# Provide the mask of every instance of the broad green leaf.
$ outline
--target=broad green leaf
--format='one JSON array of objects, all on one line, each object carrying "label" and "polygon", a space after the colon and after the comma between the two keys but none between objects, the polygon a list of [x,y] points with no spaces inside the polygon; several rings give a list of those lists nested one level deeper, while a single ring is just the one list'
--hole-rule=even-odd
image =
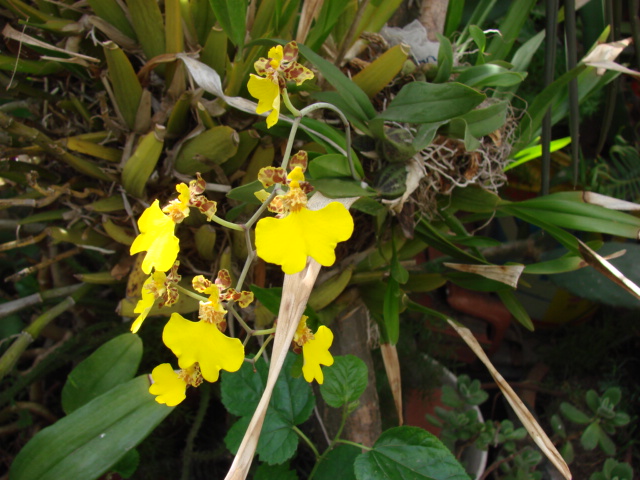
[{"label": "broad green leaf", "polygon": [[258,404],[263,391],[267,376],[267,367],[263,361],[258,361],[255,365],[255,371],[253,366],[247,362],[244,363],[239,371],[232,373],[222,372],[221,387],[221,399],[228,412],[234,415],[242,417],[244,416],[251,417],[253,414]]},{"label": "broad green leaf", "polygon": [[451,43],[448,38],[437,33],[437,37],[440,43],[440,46],[438,52],[438,57],[437,66],[438,68],[436,76],[433,81],[433,83],[443,83],[448,81],[451,75],[453,64],[453,49]]},{"label": "broad green leaf", "polygon": [[112,467],[113,471],[114,471],[124,478],[130,478],[134,474],[138,467],[140,462],[140,456],[137,450],[133,449],[128,451],[123,458],[121,458],[119,462]]},{"label": "broad green leaf", "polygon": [[456,188],[452,191],[451,198],[451,207],[457,209],[468,212],[479,213],[493,213],[501,202],[500,197],[494,193],[474,185],[464,188]]},{"label": "broad green leaf", "polygon": [[295,471],[291,470],[287,464],[272,465],[266,464],[261,464],[257,469],[253,478],[255,480],[298,480],[298,477]]},{"label": "broad green leaf", "polygon": [[117,386],[133,378],[139,365],[142,355],[142,342],[138,336],[130,333],[126,333],[116,337],[104,344],[87,358],[78,364],[68,376],[61,395],[63,409],[67,415],[97,397]]},{"label": "broad green leaf", "polygon": [[14,480],[58,480],[62,478],[91,480],[99,478],[142,441],[174,408],[155,402],[155,397],[148,392],[149,382],[147,375],[142,375],[112,389],[81,407],[68,416],[39,432],[19,453],[11,466],[10,477]]},{"label": "broad green leaf", "polygon": [[[347,157],[341,154],[326,154],[315,158],[309,162],[309,172],[314,179],[327,178],[334,178],[347,177],[351,178],[351,171]],[[362,176],[364,176],[360,163],[357,160],[354,166],[357,172]]]},{"label": "broad green leaf", "polygon": [[478,57],[475,65],[485,64],[484,53],[486,46],[486,36],[482,29],[475,25],[469,25],[468,32],[469,30],[469,34],[475,43],[478,49]]},{"label": "broad green leaf", "polygon": [[415,233],[417,237],[429,245],[435,247],[440,251],[457,259],[467,261],[473,263],[477,263],[488,264],[485,260],[475,256],[459,248],[450,241],[432,225],[425,220],[422,220],[416,227]]},{"label": "broad green leaf", "polygon": [[112,42],[108,41],[103,44],[104,51],[107,62],[107,67],[108,74],[113,90],[113,96],[122,117],[130,129],[134,128],[136,122],[136,118],[142,97],[143,91],[142,87],[130,61],[122,49]]},{"label": "broad green leaf", "polygon": [[457,30],[462,18],[464,10],[465,0],[451,0],[449,3],[446,16],[445,23],[444,33],[446,37],[451,37],[456,30]]},{"label": "broad green leaf", "polygon": [[586,450],[593,450],[598,444],[601,434],[604,434],[600,426],[597,422],[593,422],[585,429],[580,439],[582,447]]},{"label": "broad green leaf", "polygon": [[359,110],[353,103],[346,100],[342,94],[337,91],[321,91],[313,94],[312,97],[321,102],[330,103],[341,111],[352,124],[356,128],[366,134],[370,131],[370,127],[367,122],[361,119],[362,114]]},{"label": "broad green leaf", "polygon": [[157,56],[165,53],[165,30],[162,13],[158,2],[154,0],[127,0],[127,5],[133,28],[136,33],[147,60],[149,60]]},{"label": "broad green leaf", "polygon": [[254,194],[264,188],[262,184],[258,179],[249,183],[242,185],[231,190],[226,194],[227,197],[233,200],[244,202],[251,205],[260,205],[261,203],[259,199]]},{"label": "broad green leaf", "polygon": [[456,79],[457,82],[464,84],[470,87],[480,88],[487,87],[508,87],[517,85],[524,80],[525,74],[515,72],[501,66],[494,64],[485,64],[469,67],[460,73]]},{"label": "broad green leaf", "polygon": [[320,463],[316,471],[314,478],[317,480],[356,480],[354,469],[355,460],[361,453],[361,449],[351,445],[339,445],[328,453]]},{"label": "broad green leaf", "polygon": [[358,400],[366,388],[368,381],[368,373],[366,364],[358,357],[352,355],[334,356],[334,363],[331,367],[324,369],[324,373],[325,377],[324,382],[320,387],[320,392],[325,402],[331,407],[338,408]]},{"label": "broad green leaf", "polygon": [[514,208],[520,212],[524,212],[544,220],[545,222],[563,228],[602,233],[637,239],[640,232],[640,219],[624,212],[617,211],[596,205],[586,203],[581,200],[580,194],[576,195],[571,192],[566,192],[572,195],[565,195],[561,192],[546,196],[521,202],[509,204],[509,208]]},{"label": "broad green leaf", "polygon": [[[510,104],[506,101],[501,101],[484,108],[474,110],[457,118],[465,120],[468,130],[473,136],[478,138],[489,134],[503,127],[506,121],[507,109]],[[459,138],[465,138],[461,134]]]},{"label": "broad green leaf", "polygon": [[250,289],[254,294],[256,299],[262,303],[269,311],[277,315],[279,310],[282,294],[282,288],[280,287],[265,288],[259,287],[255,285],[251,285]]},{"label": "broad green leaf", "polygon": [[374,199],[367,197],[360,197],[351,207],[352,210],[357,210],[372,216],[376,216],[380,214],[384,214],[386,212],[386,208]]},{"label": "broad green leaf", "polygon": [[403,426],[390,429],[384,432],[375,443],[372,450],[364,453],[357,458],[355,464],[355,472],[357,480],[383,479],[398,480],[470,480],[465,470],[443,443],[430,433],[416,427]]},{"label": "broad green leaf", "polygon": [[448,126],[448,135],[459,138],[463,140],[464,147],[466,151],[474,151],[480,148],[480,142],[472,133],[466,121],[460,117],[451,120]]},{"label": "broad green leaf", "polygon": [[570,421],[577,424],[585,425],[591,422],[591,418],[580,410],[571,404],[567,402],[562,402],[560,406],[560,412]]},{"label": "broad green leaf", "polygon": [[469,87],[459,83],[433,84],[422,82],[411,82],[403,87],[385,111],[379,114],[377,118],[393,121],[411,123],[428,123],[451,119],[464,114],[470,111],[481,103],[486,97],[481,93]]},{"label": "broad green leaf", "polygon": [[367,196],[373,196],[377,193],[369,187],[363,188],[360,183],[353,180],[347,180],[335,178],[324,178],[309,180],[312,186],[326,196],[330,198],[356,197]]},{"label": "broad green leaf", "polygon": [[[270,405],[266,415],[256,452],[261,460],[271,464],[284,462],[294,455],[298,444],[298,436],[292,428],[307,420],[316,402],[310,386],[303,378],[292,378],[291,370],[297,356],[289,353],[274,389]],[[252,415],[259,401],[265,386],[268,372],[264,360],[260,359],[256,364],[254,370],[251,364],[245,363],[238,372],[233,373],[223,372],[221,387],[223,404],[230,412],[243,415],[231,428],[225,438],[225,443],[231,452],[235,453],[241,442]]]},{"label": "broad green leaf", "polygon": [[137,36],[119,3],[115,0],[87,0],[94,14],[105,20],[125,35],[133,40],[137,40]]},{"label": "broad green leaf", "polygon": [[489,55],[488,60],[505,60],[515,42],[521,34],[524,23],[529,19],[531,11],[536,4],[536,0],[519,0],[521,1],[511,3],[509,10],[506,16],[501,22],[498,28],[502,34],[495,35],[486,50]]},{"label": "broad green leaf", "polygon": [[218,165],[222,164],[237,153],[240,138],[237,132],[228,126],[216,126],[205,131],[184,143],[176,156],[175,163],[176,170],[184,174],[193,175],[197,172],[203,173],[212,170]]},{"label": "broad green leaf", "polygon": [[314,51],[318,51],[336,24],[347,7],[348,3],[341,0],[327,0],[322,3],[322,8],[319,14],[310,30],[305,43],[308,47]]},{"label": "broad green leaf", "polygon": [[247,0],[241,0],[227,1],[225,0],[209,0],[209,2],[218,22],[229,38],[238,48],[241,52],[244,46],[244,41],[246,33]]},{"label": "broad green leaf", "polygon": [[373,118],[376,114],[375,110],[366,94],[354,83],[349,79],[332,63],[320,56],[304,45],[299,45],[300,53],[316,67],[324,77],[337,91],[341,95],[345,102],[351,106],[357,114],[359,120],[366,123],[366,121]]}]

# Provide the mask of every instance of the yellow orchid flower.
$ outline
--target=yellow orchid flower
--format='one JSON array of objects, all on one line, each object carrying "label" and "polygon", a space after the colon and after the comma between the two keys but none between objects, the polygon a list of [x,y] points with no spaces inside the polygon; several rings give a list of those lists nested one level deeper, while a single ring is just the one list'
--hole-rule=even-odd
[{"label": "yellow orchid flower", "polygon": [[324,266],[331,266],[335,261],[335,250],[337,243],[348,240],[352,235],[354,227],[353,219],[347,209],[340,202],[332,202],[320,210],[313,211],[306,208],[306,195],[299,184],[305,180],[301,167],[297,165],[288,176],[289,182],[289,190],[286,194],[275,197],[269,209],[281,212],[285,217],[270,217],[259,220],[256,226],[255,242],[257,255],[267,262],[281,265],[285,274],[293,274],[303,270],[307,262],[307,257],[311,257]]},{"label": "yellow orchid flower", "polygon": [[139,314],[131,326],[132,333],[136,333],[139,329],[153,307],[157,299],[160,300],[158,305],[161,309],[164,306],[170,306],[176,303],[179,297],[177,286],[182,277],[177,273],[180,262],[176,261],[168,273],[157,271],[150,275],[144,283],[141,292],[142,299],[137,302],[134,312]]},{"label": "yellow orchid flower", "polygon": [[194,364],[189,367],[178,372],[174,371],[170,364],[166,363],[154,368],[151,375],[154,383],[149,388],[149,392],[157,397],[155,400],[159,403],[169,406],[175,406],[182,402],[186,397],[185,391],[188,385],[196,387],[202,383],[202,376],[200,372],[198,364]]},{"label": "yellow orchid flower", "polygon": [[148,277],[148,279],[144,282],[141,293],[142,297],[137,303],[134,312],[139,314],[131,326],[131,332],[136,333],[153,307],[155,300],[163,295],[165,290],[166,273],[160,271],[156,271]]},{"label": "yellow orchid flower", "polygon": [[175,225],[182,222],[189,214],[190,207],[196,207],[206,216],[209,222],[216,213],[216,202],[209,200],[202,194],[205,190],[206,184],[198,172],[197,179],[190,182],[188,186],[184,183],[177,184],[176,189],[179,194],[178,198],[171,201],[161,210],[157,198],[151,206],[146,209],[138,220],[138,225],[140,232],[131,246],[130,251],[131,255],[145,251],[147,252],[142,264],[142,269],[146,274],[150,274],[152,269],[164,272],[168,271],[176,260],[179,250],[179,240],[175,235]]},{"label": "yellow orchid flower", "polygon": [[147,274],[151,273],[152,268],[157,271],[166,272],[171,268],[177,257],[179,250],[179,239],[174,235],[175,223],[171,218],[163,213],[159,206],[157,198],[151,206],[146,209],[138,220],[138,225],[140,232],[132,244],[130,250],[131,255],[144,251],[147,252],[142,264],[142,270]]},{"label": "yellow orchid flower", "polygon": [[333,341],[333,332],[327,327],[323,325],[318,328],[315,334],[302,345],[302,350],[304,363],[302,369],[303,375],[306,381],[310,383],[315,379],[319,384],[323,384],[324,376],[320,365],[331,366],[335,362],[329,351],[329,349]]},{"label": "yellow orchid flower", "polygon": [[259,114],[271,111],[266,120],[267,128],[271,127],[277,122],[280,110],[280,93],[286,88],[286,81],[295,81],[298,86],[305,81],[314,77],[313,72],[296,61],[298,56],[297,42],[290,42],[283,47],[279,45],[271,48],[268,53],[268,58],[261,58],[255,62],[254,66],[258,75],[251,74],[248,84],[249,93],[259,101],[255,112]]},{"label": "yellow orchid flower", "polygon": [[225,336],[215,324],[204,321],[194,322],[187,320],[177,313],[173,313],[163,332],[163,341],[167,347],[171,349],[177,357],[181,368],[187,368],[197,362],[205,380],[212,382],[218,381],[220,369],[232,372],[238,371],[244,360],[244,347],[239,339]]}]

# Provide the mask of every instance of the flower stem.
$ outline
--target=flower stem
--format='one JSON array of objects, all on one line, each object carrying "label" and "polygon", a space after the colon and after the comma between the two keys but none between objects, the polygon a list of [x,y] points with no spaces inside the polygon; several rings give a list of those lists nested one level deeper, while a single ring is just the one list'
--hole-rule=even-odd
[{"label": "flower stem", "polygon": [[227,221],[221,218],[216,215],[211,216],[211,220],[220,225],[234,230],[240,231],[244,231],[246,228],[242,225],[236,224],[232,222]]},{"label": "flower stem", "polygon": [[274,328],[259,330],[253,330],[251,333],[252,336],[265,335],[275,333],[276,328],[274,326]]},{"label": "flower stem", "polygon": [[311,441],[298,427],[294,425],[292,428],[296,434],[298,434],[303,441],[308,445],[313,452],[317,461],[320,457],[320,455],[315,445]]},{"label": "flower stem", "polygon": [[182,293],[195,299],[202,302],[208,302],[208,298],[193,292],[192,291],[181,286],[177,284],[176,285],[177,289]]},{"label": "flower stem", "polygon": [[332,104],[323,102],[317,102],[306,107],[301,110],[301,116],[304,116],[320,108],[325,108],[334,111],[341,119],[345,127],[346,141],[346,153],[352,177],[357,181],[361,181],[362,180],[358,173],[356,172],[354,162],[351,153],[351,139],[350,124],[346,117],[342,112],[342,111]]},{"label": "flower stem", "polygon": [[[282,166],[283,170],[287,168],[288,163],[291,153],[296,133],[301,121],[302,117],[296,117],[293,122],[283,158]],[[250,229],[253,225],[257,221],[273,199],[278,193],[281,184],[277,183],[274,187],[273,191],[253,215],[245,224],[245,228]]]},{"label": "flower stem", "polygon": [[236,312],[234,307],[230,304],[227,305],[228,310],[238,322],[247,333],[249,336],[252,335],[253,329],[251,329],[237,312]]},{"label": "flower stem", "polygon": [[282,96],[283,102],[287,108],[294,116],[295,117],[301,117],[302,115],[300,111],[292,105],[290,98],[286,89],[286,88],[282,91]]},{"label": "flower stem", "polygon": [[252,361],[255,365],[255,363],[262,355],[266,347],[274,337],[274,335],[272,334],[266,338],[259,350],[253,358]]},{"label": "flower stem", "polygon": [[330,444],[327,448],[319,458],[317,458],[317,461],[308,478],[308,480],[312,480],[318,467],[327,455],[335,446],[340,440],[339,438],[345,426],[348,415],[347,405],[343,406],[341,421],[340,425],[336,434],[334,438]]}]

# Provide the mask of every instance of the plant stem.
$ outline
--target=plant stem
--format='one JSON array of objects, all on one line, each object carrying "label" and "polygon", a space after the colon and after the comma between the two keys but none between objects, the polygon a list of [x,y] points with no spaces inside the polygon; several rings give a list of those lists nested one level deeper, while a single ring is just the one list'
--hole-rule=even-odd
[{"label": "plant stem", "polygon": [[266,347],[274,337],[274,335],[272,334],[266,338],[259,350],[256,354],[251,361],[255,364],[255,363],[262,355]]},{"label": "plant stem", "polygon": [[370,451],[373,449],[370,447],[368,447],[359,443],[348,440],[341,439],[337,439],[336,438],[335,443],[339,443],[353,446],[365,450]]},{"label": "plant stem", "polygon": [[182,467],[181,480],[188,480],[190,477],[190,470],[195,438],[201,426],[204,419],[209,402],[210,396],[210,385],[208,382],[204,382],[200,387],[201,393],[200,402],[197,413],[188,435],[185,448],[183,455],[183,463]]},{"label": "plant stem", "polygon": [[320,455],[317,449],[313,443],[298,427],[294,425],[292,428],[300,437],[310,448],[313,452],[317,461],[320,457]]},{"label": "plant stem", "polygon": [[[302,117],[296,117],[293,122],[283,158],[282,168],[286,170],[291,153],[296,132],[300,124]],[[257,210],[254,214],[245,224],[245,228],[250,229],[256,221],[257,222],[260,217],[271,201],[276,196],[281,185],[279,183],[274,186],[272,193],[269,196]]]},{"label": "plant stem", "polygon": [[358,173],[356,172],[354,162],[351,153],[351,139],[350,124],[346,117],[340,109],[331,104],[323,102],[318,102],[305,107],[301,112],[302,116],[321,108],[329,109],[338,114],[342,121],[345,127],[346,143],[346,153],[352,177],[357,181],[361,181],[362,180]]},{"label": "plant stem", "polygon": [[294,116],[294,117],[298,117],[302,116],[300,110],[299,110],[292,105],[290,98],[286,89],[286,88],[282,91],[282,96],[283,102],[287,108]]},{"label": "plant stem", "polygon": [[221,218],[216,215],[211,216],[211,220],[220,225],[234,230],[240,231],[244,231],[246,228],[242,225],[236,224],[232,222],[227,221]]},{"label": "plant stem", "polygon": [[228,310],[238,322],[247,333],[248,335],[252,335],[253,329],[250,328],[238,313],[234,309],[232,304],[228,304],[227,306]]},{"label": "plant stem", "polygon": [[275,333],[276,329],[275,326],[274,328],[259,330],[253,330],[251,333],[252,336],[265,335]]},{"label": "plant stem", "polygon": [[336,434],[334,438],[330,444],[320,457],[317,460],[307,480],[312,480],[318,467],[325,458],[328,453],[334,448],[336,443],[337,443],[346,423],[346,420],[348,416],[347,410],[347,406],[345,404],[343,407],[341,420],[340,425]]},{"label": "plant stem", "polygon": [[209,301],[208,298],[205,297],[196,293],[177,284],[176,285],[177,289],[182,293],[193,298],[197,300],[205,303]]}]

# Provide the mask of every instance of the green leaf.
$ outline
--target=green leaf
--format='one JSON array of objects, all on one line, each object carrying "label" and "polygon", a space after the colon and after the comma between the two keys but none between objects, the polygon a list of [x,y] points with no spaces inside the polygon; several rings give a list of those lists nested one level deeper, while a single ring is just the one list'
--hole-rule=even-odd
[{"label": "green leaf", "polygon": [[460,24],[464,11],[465,0],[451,0],[449,3],[446,16],[444,32],[446,37],[451,37],[458,28]]},{"label": "green leaf", "polygon": [[480,64],[484,63],[484,53],[486,46],[486,36],[481,28],[475,25],[470,25],[468,29],[469,34],[475,43],[478,48],[478,59],[476,64]]},{"label": "green leaf", "polygon": [[461,72],[456,81],[467,86],[476,88],[493,87],[511,87],[519,84],[525,79],[525,74],[512,71],[502,66],[494,64],[484,64],[470,67]]},{"label": "green leaf", "polygon": [[604,430],[601,429],[598,439],[598,444],[604,453],[610,456],[614,456],[616,453],[616,446],[612,439],[607,435]]},{"label": "green leaf", "polygon": [[376,112],[371,102],[366,94],[353,82],[342,73],[342,71],[333,64],[314,52],[309,48],[304,45],[299,44],[300,53],[316,67],[324,77],[337,91],[346,103],[352,107],[359,121],[366,123],[366,121],[375,117]]},{"label": "green leaf", "polygon": [[361,480],[377,479],[402,480],[470,480],[464,469],[449,450],[433,435],[419,428],[404,426],[390,429],[384,432],[375,443],[372,450],[362,454],[356,460],[355,467],[356,479]]},{"label": "green leaf", "polygon": [[280,287],[265,288],[259,287],[255,285],[251,285],[250,289],[254,294],[256,299],[262,303],[270,312],[277,315],[279,311],[282,294],[282,288]]},{"label": "green leaf", "polygon": [[[351,171],[347,157],[341,154],[327,154],[317,157],[309,162],[309,172],[314,179],[327,178],[334,178],[347,177],[351,178]],[[363,178],[364,173],[359,162],[354,157],[356,170]]]},{"label": "green leaf", "polygon": [[324,370],[325,379],[324,383],[320,386],[320,392],[325,402],[330,406],[335,408],[339,408],[354,401],[358,400],[366,388],[368,381],[368,373],[366,364],[358,357],[351,355],[334,357],[334,364],[330,367]]},{"label": "green leaf", "polygon": [[288,464],[273,465],[261,464],[257,469],[254,476],[254,480],[298,480],[298,477],[295,471],[290,470]]},{"label": "green leaf", "polygon": [[326,196],[330,198],[356,197],[367,196],[373,196],[377,193],[369,187],[363,188],[360,183],[353,180],[349,180],[334,178],[311,179],[310,181],[312,186]]},{"label": "green leaf", "polygon": [[154,396],[148,392],[149,382],[147,375],[143,375],[112,389],[76,410],[71,414],[39,432],[19,453],[11,466],[10,477],[14,480],[57,480],[62,478],[92,480],[100,477],[143,440],[174,409],[156,402]]},{"label": "green leaf", "polygon": [[620,402],[622,395],[621,389],[618,387],[610,387],[603,393],[602,398],[608,398],[612,406],[616,405]]},{"label": "green leaf", "polygon": [[510,290],[499,290],[497,293],[503,303],[520,324],[521,324],[530,331],[534,331],[534,325],[527,311],[515,295],[514,291]]},{"label": "green leaf", "polygon": [[411,123],[431,123],[450,119],[465,114],[480,104],[486,97],[481,93],[467,86],[458,83],[434,84],[423,82],[411,82],[403,87],[385,111],[379,114],[377,118],[393,121]]},{"label": "green leaf", "polygon": [[126,333],[112,339],[97,349],[94,353],[77,365],[69,375],[62,391],[62,407],[67,415],[76,410],[90,401],[117,386],[132,379],[136,372],[142,357],[142,342],[138,336],[130,333]]},{"label": "green leaf", "polygon": [[140,456],[137,450],[133,449],[128,451],[125,455],[117,464],[112,467],[112,470],[117,473],[124,478],[130,478],[134,474],[138,467],[140,462]]},{"label": "green leaf", "polygon": [[591,422],[591,418],[583,412],[572,405],[566,402],[562,402],[560,405],[560,412],[571,422],[576,423],[580,425],[585,425]]},{"label": "green leaf", "polygon": [[437,63],[438,69],[437,74],[432,83],[443,83],[448,81],[451,75],[453,64],[453,49],[451,43],[448,38],[437,33],[436,34],[440,44],[438,52],[438,59]]},{"label": "green leaf", "polygon": [[259,199],[255,195],[255,193],[263,189],[263,184],[258,180],[256,180],[251,182],[232,189],[225,195],[229,198],[240,202],[244,202],[251,205],[260,205],[261,203]]},{"label": "green leaf", "polygon": [[222,0],[209,0],[209,2],[218,22],[229,38],[238,48],[241,53],[244,46],[244,41],[246,33],[247,0],[236,0],[232,1]]},{"label": "green leaf", "polygon": [[475,137],[479,138],[500,129],[505,124],[506,120],[507,109],[510,104],[506,101],[501,101],[493,104],[488,107],[474,110],[457,118],[464,120],[470,133]]},{"label": "green leaf", "polygon": [[228,412],[234,415],[242,417],[245,416],[250,417],[254,412],[258,404],[265,386],[267,375],[267,368],[263,360],[255,363],[255,372],[251,363],[245,362],[239,371],[234,373],[222,372],[221,387],[221,399]]},{"label": "green leaf", "polygon": [[599,439],[601,434],[604,434],[600,426],[597,422],[593,422],[585,429],[580,439],[582,445],[585,450],[593,450],[598,445]]},{"label": "green leaf", "polygon": [[[291,377],[291,369],[296,359],[295,355],[289,353],[274,389],[270,405],[265,418],[257,449],[260,460],[272,464],[281,463],[294,456],[298,443],[298,436],[293,429],[294,426],[304,422],[309,418],[315,404],[315,399],[310,386],[304,379]],[[221,385],[222,401],[229,412],[243,416],[231,428],[225,438],[225,443],[231,452],[235,453],[241,442],[255,408],[259,401],[265,386],[268,372],[264,359],[259,359],[255,366],[256,372],[251,364],[245,363],[238,372],[233,373],[223,372]]]},{"label": "green leaf", "polygon": [[314,478],[317,480],[356,480],[354,469],[354,464],[356,459],[361,453],[361,449],[351,445],[340,445],[332,450],[331,450],[321,462],[316,471]]},{"label": "green leaf", "polygon": [[512,2],[508,12],[504,19],[500,22],[499,29],[502,35],[495,35],[490,44],[486,50],[491,60],[502,60],[506,59],[513,45],[522,31],[522,27],[529,17],[532,9],[536,4],[535,0],[523,0],[516,2]]}]

